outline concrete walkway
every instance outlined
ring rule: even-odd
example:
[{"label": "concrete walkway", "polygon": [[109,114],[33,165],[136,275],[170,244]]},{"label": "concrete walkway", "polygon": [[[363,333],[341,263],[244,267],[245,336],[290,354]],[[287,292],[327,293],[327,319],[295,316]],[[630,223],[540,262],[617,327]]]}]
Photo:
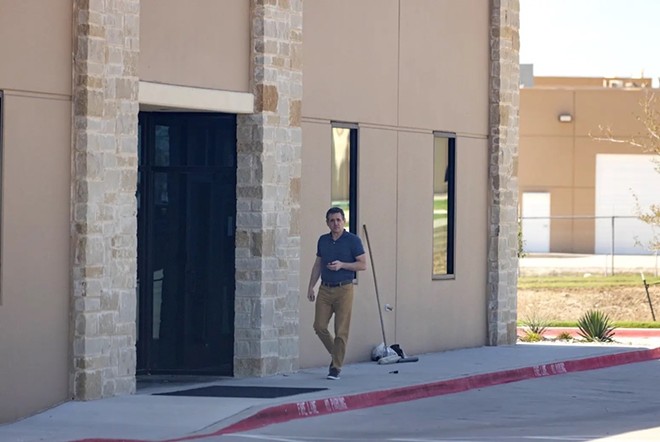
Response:
[{"label": "concrete walkway", "polygon": [[[521,344],[510,346],[472,348],[419,355],[419,362],[385,365],[369,362],[345,365],[340,381],[325,380],[327,368],[305,369],[293,374],[261,378],[237,379],[218,379],[208,382],[149,383],[139,389],[137,394],[87,402],[69,402],[21,421],[0,427],[0,442],[125,441],[174,441],[203,440],[205,436],[225,434],[252,429],[275,423],[446,394],[452,394],[477,388],[541,377],[660,359],[660,333],[654,336],[638,337],[630,336],[614,344],[559,343]],[[270,399],[254,398],[164,396],[155,394],[210,385],[266,387],[324,388],[320,391]]]}]

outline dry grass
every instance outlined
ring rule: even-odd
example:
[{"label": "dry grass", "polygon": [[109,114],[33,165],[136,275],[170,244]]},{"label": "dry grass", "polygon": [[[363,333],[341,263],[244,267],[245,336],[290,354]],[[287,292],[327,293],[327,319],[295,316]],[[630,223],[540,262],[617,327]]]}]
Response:
[{"label": "dry grass", "polygon": [[[640,283],[640,287],[618,287],[603,289],[595,288],[563,289],[548,289],[540,290],[518,289],[518,318],[522,321],[531,318],[542,319],[548,321],[577,321],[583,314],[589,310],[597,309],[607,314],[612,321],[639,322],[652,322],[651,312],[644,288]],[[660,321],[660,286],[653,286],[649,290],[656,317]]]}]

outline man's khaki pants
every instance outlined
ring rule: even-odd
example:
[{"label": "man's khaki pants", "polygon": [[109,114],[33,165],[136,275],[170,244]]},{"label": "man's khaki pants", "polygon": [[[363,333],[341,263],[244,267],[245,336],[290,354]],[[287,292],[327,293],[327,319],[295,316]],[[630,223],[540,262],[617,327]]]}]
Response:
[{"label": "man's khaki pants", "polygon": [[[353,300],[353,284],[351,283],[337,287],[328,287],[321,285],[319,289],[318,296],[315,305],[315,318],[313,328],[332,358],[332,362],[331,366],[340,370],[343,365],[350,326]],[[328,330],[328,324],[333,314],[335,315],[334,322],[334,338]]]}]

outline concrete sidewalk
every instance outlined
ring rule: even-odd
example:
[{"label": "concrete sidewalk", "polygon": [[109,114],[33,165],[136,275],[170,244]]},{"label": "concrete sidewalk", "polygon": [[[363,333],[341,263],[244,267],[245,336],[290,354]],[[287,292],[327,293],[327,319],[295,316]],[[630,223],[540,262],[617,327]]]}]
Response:
[{"label": "concrete sidewalk", "polygon": [[[248,430],[279,422],[417,399],[540,377],[601,368],[656,359],[660,359],[660,335],[640,339],[632,337],[616,344],[570,344],[548,343],[465,349],[419,355],[419,362],[385,365],[369,362],[345,365],[340,381],[325,380],[327,368],[305,369],[293,374],[261,378],[235,379],[217,379],[210,382],[150,383],[138,389],[138,394],[88,402],[69,402],[16,423],[0,426],[0,442],[131,441],[203,440],[204,435],[216,435]],[[153,393],[188,389],[209,385],[268,387],[325,388],[321,391],[271,399],[218,397],[159,396]]]}]

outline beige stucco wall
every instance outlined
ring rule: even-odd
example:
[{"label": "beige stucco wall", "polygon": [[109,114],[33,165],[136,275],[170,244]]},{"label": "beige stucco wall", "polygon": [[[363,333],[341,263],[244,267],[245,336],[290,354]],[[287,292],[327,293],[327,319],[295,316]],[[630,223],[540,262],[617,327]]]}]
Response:
[{"label": "beige stucco wall", "polygon": [[432,280],[431,258],[432,254],[432,216],[432,201],[431,190],[424,191],[424,183],[432,183],[432,137],[428,135],[402,132],[399,138],[398,172],[397,285],[397,341],[412,352],[435,351],[443,349],[484,345],[486,337],[486,296],[484,288],[486,284],[486,218],[486,188],[483,182],[486,175],[478,171],[487,171],[487,152],[485,140],[460,137],[456,140],[457,149],[456,186],[455,280]]},{"label": "beige stucco wall", "polygon": [[243,92],[247,92],[249,88],[250,20],[248,0],[141,0],[140,5],[140,51],[138,73],[141,80],[177,85]]},{"label": "beige stucco wall", "polygon": [[[382,314],[389,343],[399,342],[407,353],[483,345],[486,341],[487,184],[488,70],[488,5],[480,1],[460,2],[369,0],[359,2],[341,1],[304,2],[305,15],[302,186],[301,280],[300,343],[301,367],[326,365],[329,358],[312,329],[314,309],[305,297],[318,236],[327,232],[323,217],[330,204],[330,174],[331,120],[359,124],[358,163],[359,233],[366,245],[362,224],[368,225],[381,304],[391,304],[395,311]],[[457,132],[457,214],[455,280],[432,280],[432,195],[433,133],[436,129]],[[358,274],[347,361],[367,360],[372,347],[382,339],[370,259],[368,269]]]},{"label": "beige stucco wall", "polygon": [[[362,227],[366,223],[373,249],[373,257],[381,303],[395,305],[397,291],[396,287],[397,249],[395,237],[397,218],[397,183],[395,179],[397,172],[397,133],[390,130],[366,128],[359,131],[359,181],[359,200],[370,202],[360,205],[359,218],[360,234],[368,254],[367,245]],[[301,292],[300,323],[301,367],[326,365],[328,356],[312,329],[314,305],[305,299],[311,266],[315,258],[317,237],[328,231],[324,221],[325,212],[330,205],[330,141],[331,127],[329,123],[316,123],[308,122],[303,125],[303,157],[302,198],[303,204],[308,204],[302,214],[301,251]],[[350,343],[347,352],[347,360],[364,360],[374,344],[382,341],[382,337],[371,264],[366,271],[358,273],[358,283],[355,289],[354,307]],[[388,339],[394,340],[396,331],[394,313],[383,313]]]},{"label": "beige stucco wall", "polygon": [[[0,56],[2,60],[0,64],[0,89],[8,89],[70,95],[71,85],[71,17],[72,11],[71,0],[54,0],[46,2],[39,0],[0,0]],[[45,70],[42,66],[49,66]]]},{"label": "beige stucco wall", "polygon": [[[359,168],[360,234],[367,249],[363,225],[367,225],[373,253],[367,271],[359,273],[355,293],[354,312],[347,360],[364,360],[374,345],[382,341],[371,261],[375,267],[381,305],[388,304],[394,306],[394,312],[382,313],[389,343],[399,342],[410,353],[484,345],[486,330],[485,288],[486,282],[486,213],[485,204],[487,193],[483,183],[484,175],[473,172],[487,169],[486,140],[465,137],[457,139],[457,219],[456,244],[461,244],[456,253],[455,280],[432,280],[432,188],[422,191],[426,183],[432,183],[433,134],[364,128],[359,131]],[[314,307],[304,297],[319,235],[328,232],[323,218],[330,202],[330,123],[306,122],[303,126],[303,169],[302,200],[308,209],[302,213],[301,264],[301,367],[324,365],[328,357],[312,330]],[[456,316],[457,310],[466,314]],[[420,322],[429,326],[419,327]]]},{"label": "beige stucco wall", "polygon": [[431,0],[401,1],[400,21],[401,31],[400,53],[399,112],[399,125],[407,127],[419,127],[482,135],[488,133],[488,113],[489,5],[482,0],[443,1]]},{"label": "beige stucco wall", "polygon": [[[13,419],[36,410],[67,400],[69,357],[69,285],[70,103],[66,98],[49,98],[9,94],[5,96],[2,221],[2,272],[0,321],[0,398],[12,397],[13,401],[0,401],[0,422]],[[39,125],[40,130],[34,130],[35,124]]]},{"label": "beige stucco wall", "polygon": [[70,220],[71,76],[71,43],[72,9],[70,0],[56,0],[45,2],[38,0],[0,0],[0,34],[7,37],[0,40],[0,90],[4,90],[3,111],[2,215],[0,310],[0,398],[13,398],[0,401],[0,422],[5,422],[64,401],[68,399],[70,258],[69,249]]},{"label": "beige stucco wall", "polygon": [[[394,305],[394,313],[384,313],[389,342],[399,342],[408,353],[484,345],[487,340],[487,277],[489,86],[489,3],[482,0],[447,1],[429,0],[311,0],[305,2],[303,133],[300,226],[300,367],[326,365],[329,359],[312,330],[313,305],[304,298],[317,237],[327,231],[323,218],[330,201],[330,131],[332,119],[360,124],[359,225],[368,224],[382,303]],[[30,37],[0,39],[0,57],[15,62],[0,64],[0,89],[5,90],[5,111],[0,329],[0,397],[19,397],[18,401],[0,401],[0,421],[10,420],[67,399],[71,336],[69,325],[71,308],[70,242],[71,226],[71,0],[0,0],[0,32],[12,36],[23,35],[28,24]],[[141,0],[139,76],[142,81],[251,93],[249,1],[245,0]],[[431,279],[433,131],[437,130],[457,132],[456,272],[452,280]],[[382,341],[371,268],[359,274],[348,361],[365,360],[373,345]],[[278,114],[268,114],[269,128],[287,122]],[[136,47],[128,47],[126,66],[131,67]],[[129,46],[138,44],[135,40],[123,40]],[[95,133],[92,117],[88,133]]]},{"label": "beige stucco wall", "polygon": [[350,0],[304,1],[304,41],[303,48],[304,74],[303,115],[309,117],[366,122],[385,125],[397,124],[397,52],[398,0],[364,0],[357,2]]},{"label": "beige stucco wall", "polygon": [[479,0],[456,2],[440,2],[433,0],[417,0],[401,2],[396,0],[328,1],[305,2],[304,85],[304,115],[309,117],[469,133],[482,135],[487,133],[488,117],[488,6]]},{"label": "beige stucco wall", "polygon": [[641,87],[651,87],[652,83],[651,78],[622,78],[618,77],[614,78],[600,77],[534,77],[534,87],[563,87],[571,89],[577,87],[582,87],[601,88],[614,81],[620,81],[624,86],[627,85]]},{"label": "beige stucco wall", "polygon": [[[641,150],[622,144],[594,139],[603,136],[600,127],[610,128],[617,137],[624,138],[643,133],[643,125],[635,118],[641,114],[640,101],[645,97],[642,89],[627,89],[583,87],[586,80],[577,78],[573,84],[569,78],[559,83],[554,78],[550,84],[558,83],[562,87],[537,87],[521,89],[520,127],[521,131],[519,165],[520,193],[544,191],[550,193],[551,205],[551,216],[576,217],[572,220],[556,219],[551,220],[550,252],[593,253],[595,225],[593,219],[577,219],[577,217],[590,217],[595,214],[596,155],[600,153],[619,154],[642,154]],[[574,121],[567,123],[558,122],[558,115],[563,113],[571,114]],[[535,85],[546,84],[540,79]]]}]

